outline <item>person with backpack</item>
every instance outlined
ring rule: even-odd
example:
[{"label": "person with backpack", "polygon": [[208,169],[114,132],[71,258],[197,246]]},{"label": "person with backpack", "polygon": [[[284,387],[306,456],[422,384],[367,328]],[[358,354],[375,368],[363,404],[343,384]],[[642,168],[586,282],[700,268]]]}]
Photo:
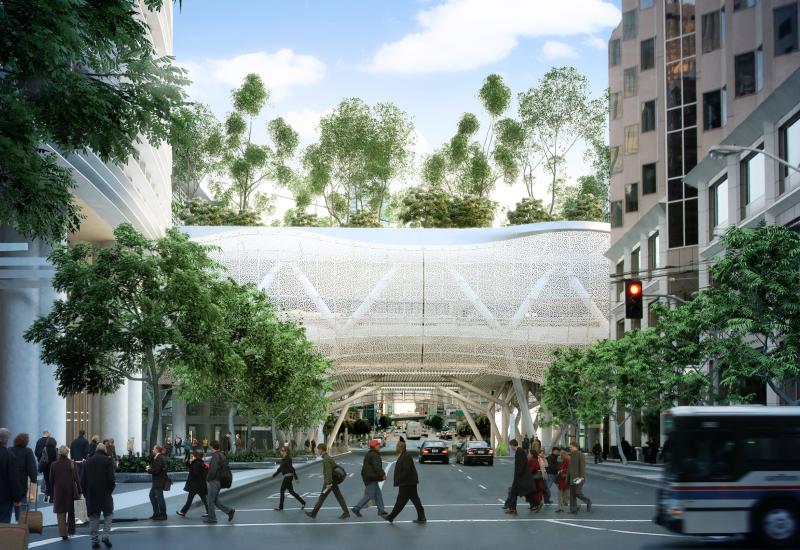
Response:
[{"label": "person with backpack", "polygon": [[279,505],[274,511],[282,511],[284,506],[285,496],[286,490],[296,499],[301,503],[300,509],[303,510],[306,504],[302,497],[295,492],[292,485],[298,478],[295,468],[293,467],[291,453],[288,447],[284,446],[279,450],[281,458],[278,470],[273,474],[273,478],[279,475],[283,475],[280,490],[280,498]]},{"label": "person with backpack", "polygon": [[230,488],[232,484],[232,473],[228,464],[227,459],[224,453],[220,451],[220,443],[216,440],[211,440],[210,445],[212,455],[207,476],[208,501],[207,512],[208,516],[204,520],[205,523],[213,524],[217,523],[216,514],[216,507],[228,515],[228,521],[232,523],[235,513],[235,509],[227,506],[219,499],[219,493],[222,488]]},{"label": "person with backpack", "polygon": [[413,504],[417,513],[417,518],[412,522],[421,524],[426,522],[425,512],[417,491],[418,477],[412,456],[406,450],[406,442],[397,442],[396,451],[398,455],[395,465],[394,478],[394,486],[398,487],[398,494],[392,512],[382,517],[391,524],[394,519],[403,509],[410,499]]},{"label": "person with backpack", "polygon": [[350,515],[346,502],[338,486],[346,479],[346,473],[342,467],[336,464],[332,457],[327,453],[327,446],[323,443],[317,444],[317,450],[323,461],[323,470],[324,484],[318,500],[313,510],[305,514],[313,520],[319,511],[328,495],[333,492],[342,510],[339,519],[348,519]]},{"label": "person with backpack", "polygon": [[361,517],[361,509],[371,500],[373,500],[378,510],[378,516],[386,516],[381,489],[379,483],[386,479],[386,474],[383,468],[382,460],[379,452],[381,445],[380,440],[374,439],[370,442],[370,448],[364,459],[361,473],[362,479],[365,485],[365,492],[361,499],[351,510],[356,516]]}]

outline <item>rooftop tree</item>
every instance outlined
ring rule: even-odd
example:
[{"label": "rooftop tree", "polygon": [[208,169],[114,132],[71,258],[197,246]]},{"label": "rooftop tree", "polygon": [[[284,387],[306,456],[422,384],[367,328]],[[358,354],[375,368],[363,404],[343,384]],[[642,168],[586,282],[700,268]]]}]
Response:
[{"label": "rooftop tree", "polygon": [[170,134],[170,142],[172,146],[172,180],[173,188],[183,191],[188,199],[195,198],[203,180],[220,170],[219,162],[223,147],[223,139],[222,128],[213,113],[203,104],[194,103],[183,106],[178,112]]}]

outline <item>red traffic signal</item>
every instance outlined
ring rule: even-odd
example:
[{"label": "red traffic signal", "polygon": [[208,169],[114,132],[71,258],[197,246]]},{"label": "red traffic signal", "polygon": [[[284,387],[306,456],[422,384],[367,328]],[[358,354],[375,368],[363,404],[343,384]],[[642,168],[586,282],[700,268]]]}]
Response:
[{"label": "red traffic signal", "polygon": [[629,319],[642,319],[643,315],[643,289],[642,282],[638,280],[625,279],[625,317]]}]

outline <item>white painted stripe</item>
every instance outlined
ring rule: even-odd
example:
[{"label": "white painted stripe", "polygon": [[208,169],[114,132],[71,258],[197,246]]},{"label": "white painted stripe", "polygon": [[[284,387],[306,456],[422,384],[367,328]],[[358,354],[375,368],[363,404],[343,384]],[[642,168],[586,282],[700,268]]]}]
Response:
[{"label": "white painted stripe", "polygon": [[[51,544],[58,542],[62,542],[62,537],[53,538],[29,543],[28,547],[33,548],[46,545]],[[70,540],[74,539],[83,538],[88,538],[90,535],[75,535],[70,537]]]},{"label": "white painted stripe", "polygon": [[480,484],[479,483],[479,487],[480,487],[485,490],[487,489],[486,487]]},{"label": "white painted stripe", "polygon": [[[459,507],[495,507],[497,503],[455,503],[435,504],[423,503],[425,508],[436,508],[440,507],[444,508]],[[632,507],[651,508],[657,505],[623,504],[597,504],[593,503],[593,508],[598,507]],[[244,512],[270,512],[275,510],[272,508],[262,508],[240,509],[237,508],[237,513]],[[340,510],[339,506],[331,506],[329,507],[322,507],[321,510]],[[498,497],[497,501],[501,503],[506,502]],[[544,505],[547,506],[555,506],[553,505]]]},{"label": "white painted stripe", "polygon": [[471,480],[474,478],[471,478],[471,477],[467,475],[467,477],[466,475],[467,479]]}]

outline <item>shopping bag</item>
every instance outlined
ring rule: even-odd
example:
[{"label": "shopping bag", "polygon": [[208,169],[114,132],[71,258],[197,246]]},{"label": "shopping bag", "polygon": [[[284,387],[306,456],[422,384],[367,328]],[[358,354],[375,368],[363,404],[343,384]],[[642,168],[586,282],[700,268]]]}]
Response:
[{"label": "shopping bag", "polygon": [[38,486],[36,482],[30,482],[28,488],[27,499],[29,503],[38,503]]},{"label": "shopping bag", "polygon": [[38,511],[37,484],[34,482],[29,484],[28,497],[29,501],[34,502],[35,510],[31,511],[28,504],[28,509],[20,514],[19,524],[27,525],[29,532],[39,534],[43,533],[43,516],[42,512]]},{"label": "shopping bag", "polygon": [[83,496],[79,499],[74,501],[74,505],[75,517],[76,521],[84,523],[88,521],[86,502],[85,498]]}]

